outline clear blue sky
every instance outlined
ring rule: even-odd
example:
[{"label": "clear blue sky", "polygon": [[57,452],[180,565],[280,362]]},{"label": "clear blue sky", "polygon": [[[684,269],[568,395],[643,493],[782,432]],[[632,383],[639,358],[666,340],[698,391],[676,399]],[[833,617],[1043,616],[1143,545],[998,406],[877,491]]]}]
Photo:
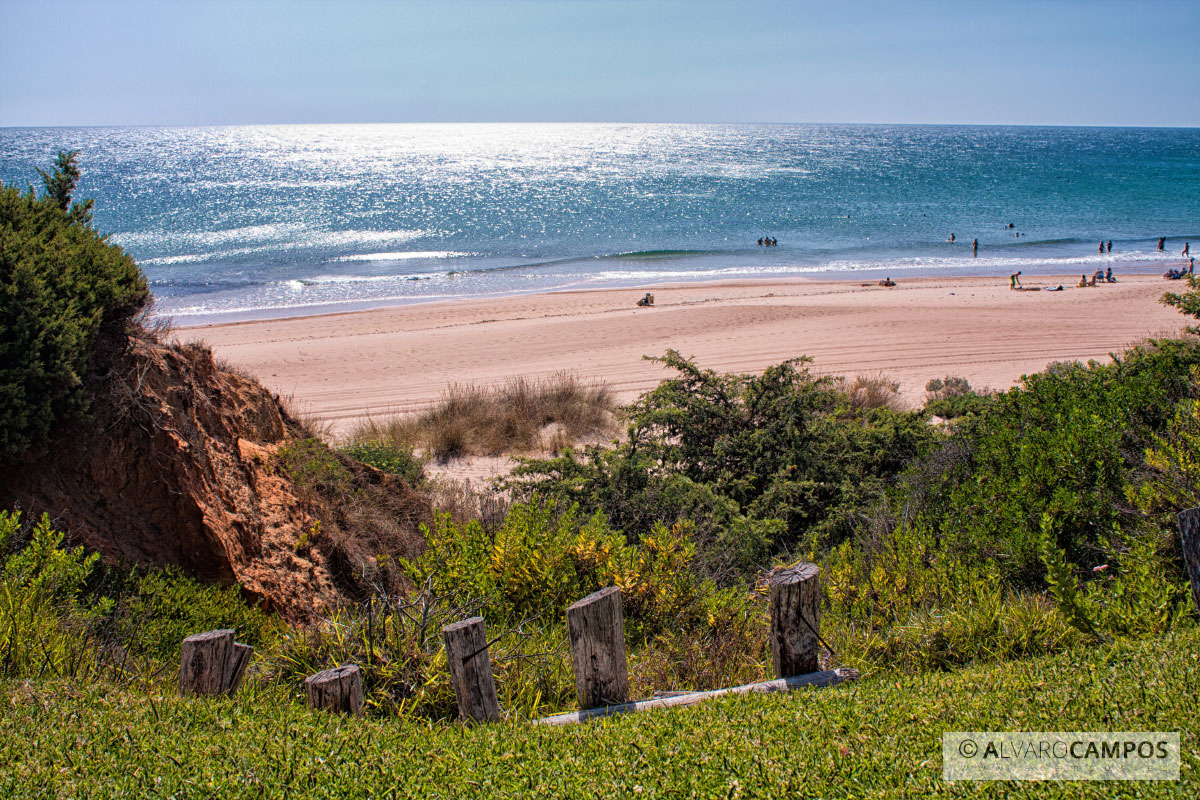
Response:
[{"label": "clear blue sky", "polygon": [[283,123],[443,121],[607,121],[884,122],[1200,126],[1200,0],[894,0],[826,2],[755,0],[494,0],[274,2],[248,0],[0,0],[0,125]]}]

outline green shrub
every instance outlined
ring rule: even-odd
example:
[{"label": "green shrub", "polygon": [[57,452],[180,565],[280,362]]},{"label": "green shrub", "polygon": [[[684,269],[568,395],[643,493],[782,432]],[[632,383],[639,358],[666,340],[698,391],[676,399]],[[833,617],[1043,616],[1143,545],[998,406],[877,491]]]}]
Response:
[{"label": "green shrub", "polygon": [[0,554],[3,558],[3,571],[0,577],[0,674],[11,677],[24,677],[49,672],[56,675],[66,674],[69,667],[89,666],[95,662],[87,637],[91,623],[108,611],[108,603],[89,609],[79,605],[79,595],[99,556],[86,554],[82,547],[67,550],[61,547],[64,535],[52,529],[48,515],[43,515],[29,532],[27,540],[20,541],[23,530],[19,512],[0,511]]},{"label": "green shrub", "polygon": [[400,476],[416,486],[425,480],[424,461],[415,455],[411,447],[375,439],[354,443],[342,448],[342,452],[354,459],[387,473]]},{"label": "green shrub", "polygon": [[336,495],[353,490],[354,476],[339,459],[335,452],[321,440],[315,438],[292,439],[277,450],[276,459],[288,475],[299,487],[327,495]]},{"label": "green shrub", "polygon": [[58,421],[84,413],[89,405],[84,383],[95,350],[108,334],[120,334],[133,315],[149,300],[148,284],[135,263],[121,248],[110,244],[90,226],[90,203],[70,205],[70,197],[78,175],[72,153],[64,153],[53,175],[44,174],[48,194],[39,199],[31,189],[23,194],[14,186],[0,185],[0,454],[12,456],[45,444]]},{"label": "green shrub", "polygon": [[271,640],[276,623],[263,611],[248,604],[237,586],[224,587],[196,582],[174,567],[143,572],[135,571],[126,576],[118,594],[110,627],[112,634],[130,652],[159,662],[174,663],[178,658],[182,640],[192,634],[215,629],[230,628],[235,630],[239,641],[257,647]]},{"label": "green shrub", "polygon": [[821,548],[849,536],[860,508],[878,499],[907,461],[935,442],[939,436],[918,414],[897,412],[868,399],[843,393],[831,379],[811,376],[802,357],[767,369],[760,375],[721,375],[669,351],[660,361],[678,373],[638,399],[628,410],[628,441],[610,449],[587,447],[582,458],[569,451],[554,460],[522,462],[508,486],[523,497],[535,492],[602,513],[634,539],[656,526],[690,519],[695,525],[700,561],[715,575],[733,565],[748,572],[777,552]]},{"label": "green shrub", "polygon": [[982,560],[995,560],[999,578],[1038,590],[1045,585],[1041,543],[1043,515],[1049,515],[1057,543],[1069,561],[1094,566],[1103,562],[1122,531],[1132,531],[1143,524],[1143,515],[1133,513],[1126,500],[1129,485],[1145,470],[1145,445],[1167,429],[1178,401],[1194,393],[1189,371],[1200,362],[1200,341],[1163,339],[1130,350],[1111,364],[1055,364],[1043,372],[1025,377],[1021,386],[993,398],[982,412],[957,427],[965,457],[950,466],[922,493],[907,482],[898,494],[897,504],[905,503],[904,513],[935,529],[949,548]]}]

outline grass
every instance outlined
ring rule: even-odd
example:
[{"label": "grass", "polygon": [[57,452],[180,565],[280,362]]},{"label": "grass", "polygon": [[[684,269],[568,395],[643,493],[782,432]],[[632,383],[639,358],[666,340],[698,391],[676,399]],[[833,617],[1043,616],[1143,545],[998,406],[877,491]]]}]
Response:
[{"label": "grass", "polygon": [[[58,681],[0,682],[0,796],[11,797],[333,798],[346,797],[722,797],[1194,797],[1197,793],[1200,668],[1200,635],[1194,630],[1152,641],[1073,649],[1058,656],[910,677],[886,672],[843,687],[770,696],[722,698],[693,708],[645,713],[550,730],[515,721],[472,728],[395,719],[353,719],[312,712],[301,706],[300,691],[252,681],[251,690],[233,699],[184,699],[161,689],[118,689],[102,683],[75,687]],[[943,783],[939,739],[944,731],[1087,731],[1180,731],[1182,755],[1181,781],[1154,783]]]},{"label": "grass", "polygon": [[497,387],[482,387],[474,384],[450,386],[439,403],[424,413],[381,421],[368,419],[352,430],[348,438],[351,443],[370,441],[423,448],[438,462],[469,455],[494,455],[545,450],[556,451],[571,443],[608,434],[615,429],[617,406],[610,390],[602,383],[586,383],[572,373],[560,372],[547,379],[514,378]]},{"label": "grass", "polygon": [[842,377],[835,381],[836,388],[846,395],[851,408],[856,411],[866,409],[885,408],[899,412],[907,410],[904,402],[899,393],[900,383],[881,372],[874,375],[860,375],[851,380]]}]

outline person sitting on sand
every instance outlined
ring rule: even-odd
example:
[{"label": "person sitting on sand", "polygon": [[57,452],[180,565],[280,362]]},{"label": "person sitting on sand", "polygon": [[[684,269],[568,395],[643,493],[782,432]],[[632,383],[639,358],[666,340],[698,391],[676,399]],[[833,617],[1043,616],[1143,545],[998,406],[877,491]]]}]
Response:
[{"label": "person sitting on sand", "polygon": [[889,276],[883,280],[882,279],[879,283],[880,286],[889,287],[895,286],[896,284]]},{"label": "person sitting on sand", "polygon": [[1117,283],[1116,279],[1112,276],[1112,268],[1108,267],[1105,273],[1104,277],[1105,283]]},{"label": "person sitting on sand", "polygon": [[1077,286],[1081,288],[1087,287],[1088,284],[1086,274],[1081,274],[1081,279]]},{"label": "person sitting on sand", "polygon": [[641,307],[652,306],[654,302],[653,295],[649,293],[645,293],[647,294],[642,298],[637,301],[637,306]]},{"label": "person sitting on sand", "polygon": [[1010,290],[1014,290],[1020,288],[1024,288],[1021,286],[1020,279],[1021,271],[1018,271],[1010,275]]}]

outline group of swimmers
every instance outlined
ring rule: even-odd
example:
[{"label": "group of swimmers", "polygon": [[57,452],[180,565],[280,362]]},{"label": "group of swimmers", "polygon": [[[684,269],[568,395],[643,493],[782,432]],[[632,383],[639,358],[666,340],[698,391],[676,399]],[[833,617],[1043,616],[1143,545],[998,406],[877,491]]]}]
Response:
[{"label": "group of swimmers", "polygon": [[[1190,254],[1190,242],[1185,242],[1184,246],[1181,252],[1181,257],[1188,258]],[[1160,237],[1157,244],[1157,250],[1162,253],[1165,249],[1165,237]]]},{"label": "group of swimmers", "polygon": [[757,244],[760,246],[777,246],[777,240],[773,237],[762,237],[757,240]]},{"label": "group of swimmers", "polygon": [[[974,239],[972,243],[972,249],[973,257],[977,257],[979,244],[978,239]],[[956,235],[953,233],[951,233],[946,242],[953,243],[956,241]],[[1010,225],[1011,228],[1011,222]]]}]

